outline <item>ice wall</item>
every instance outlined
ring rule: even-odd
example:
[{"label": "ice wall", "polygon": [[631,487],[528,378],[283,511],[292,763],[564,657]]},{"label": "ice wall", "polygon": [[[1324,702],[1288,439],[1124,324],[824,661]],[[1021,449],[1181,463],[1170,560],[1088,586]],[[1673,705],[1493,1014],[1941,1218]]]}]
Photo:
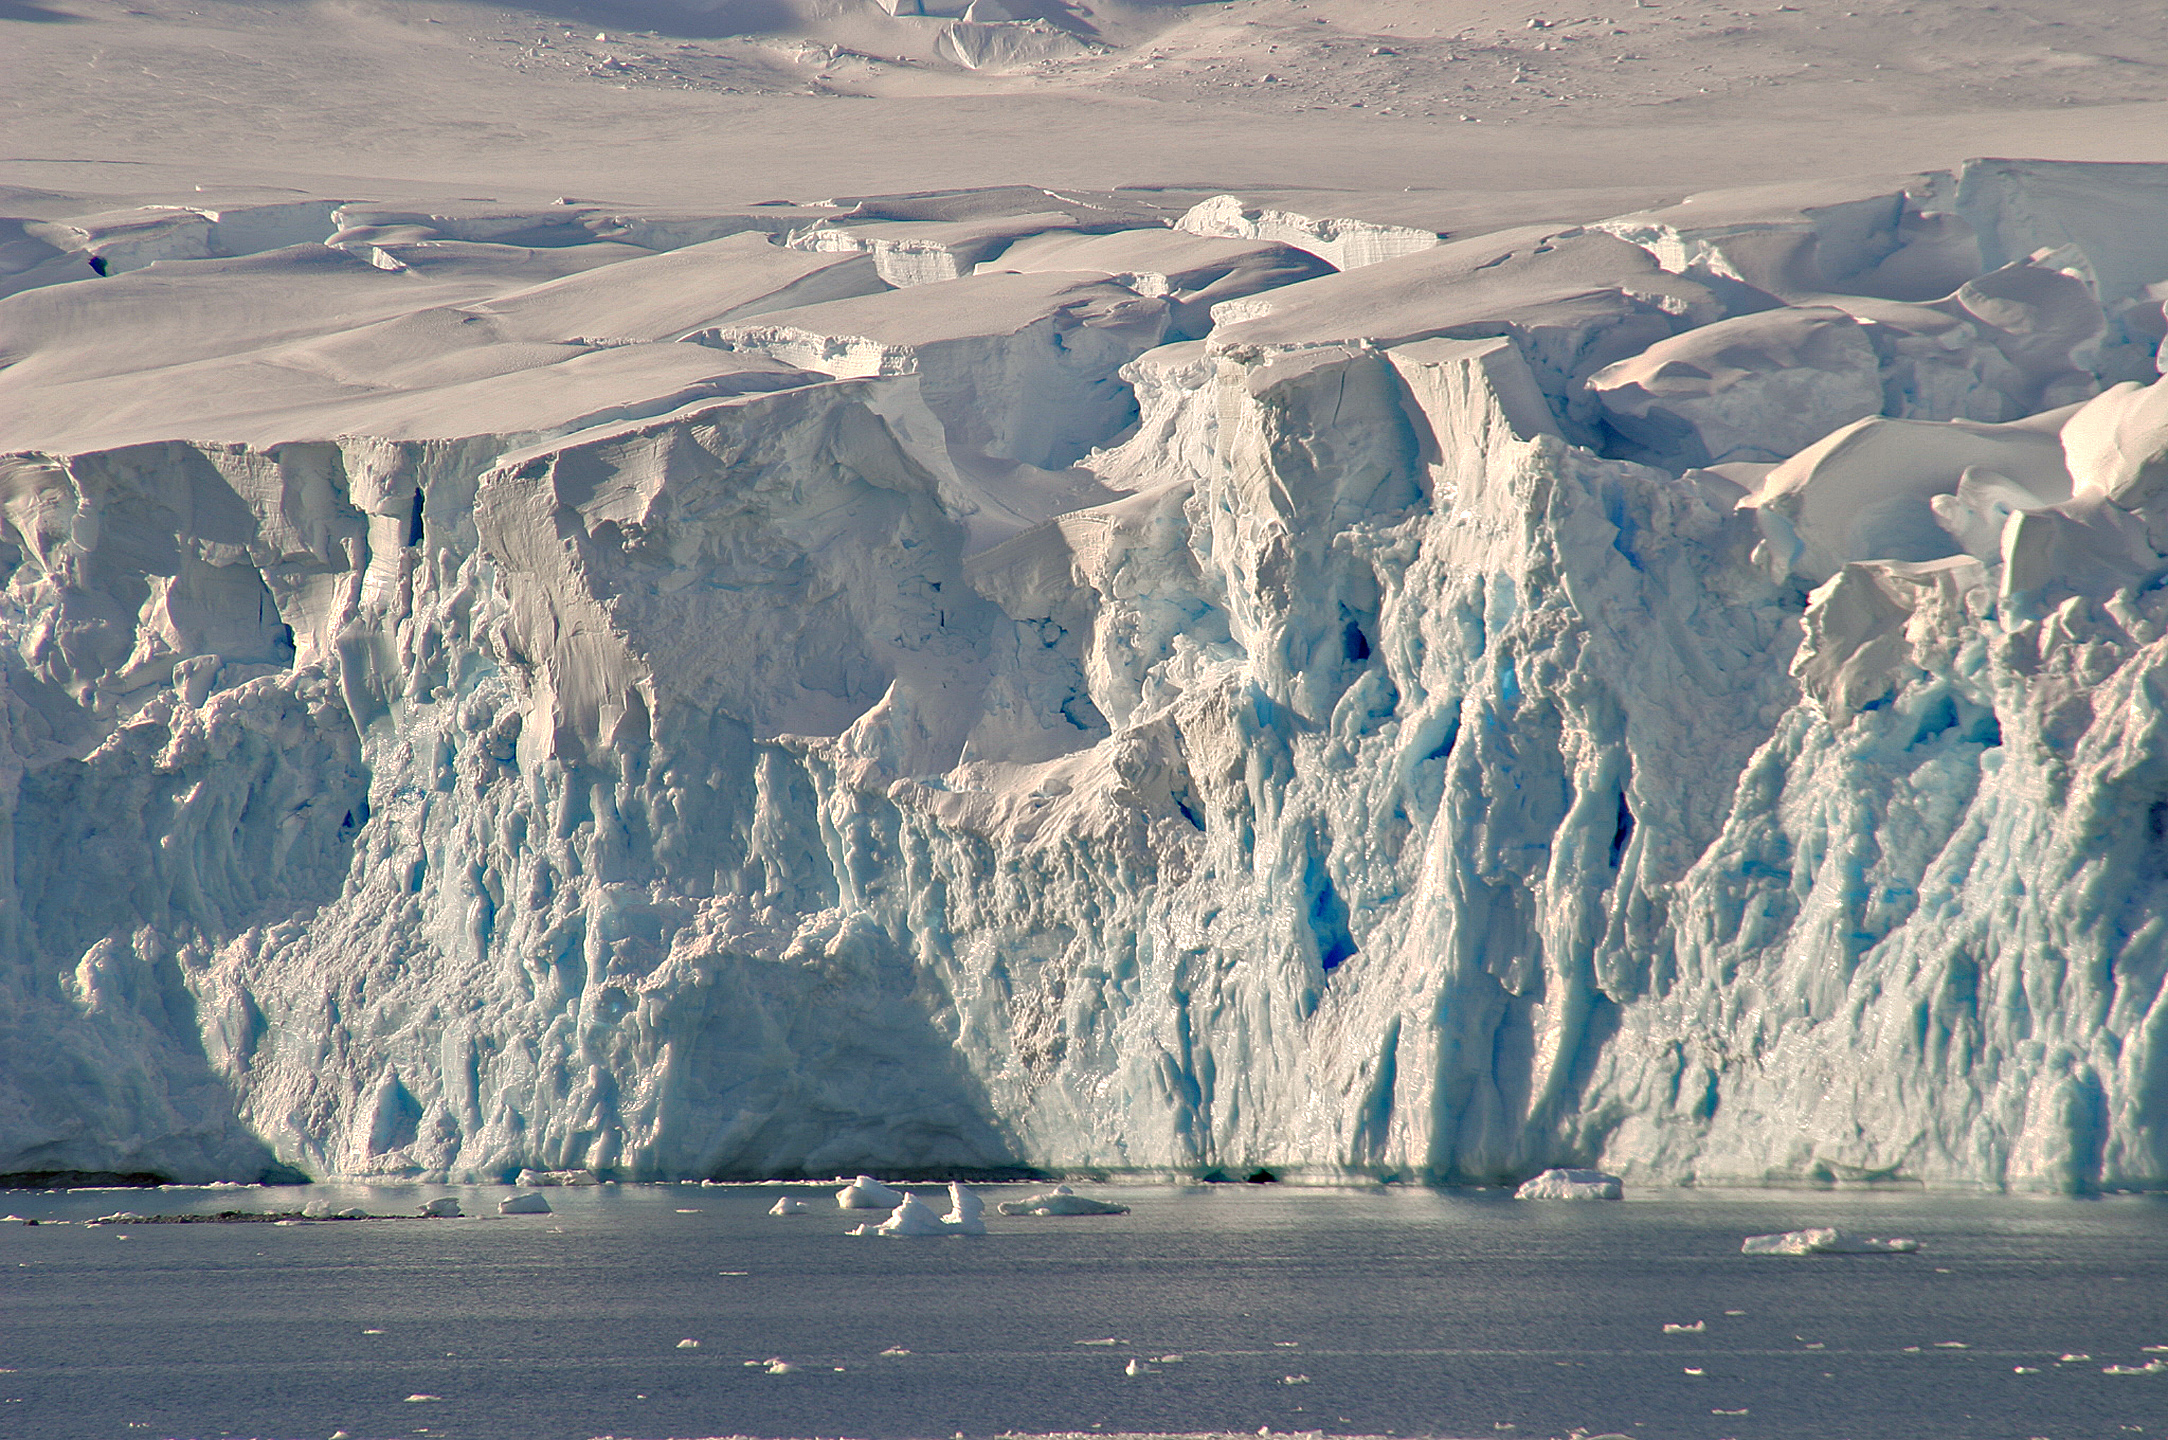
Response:
[{"label": "ice wall", "polygon": [[[7,722],[0,729],[0,1172],[505,1176],[527,1166],[649,1177],[1028,1167],[1491,1180],[1592,1163],[1642,1182],[1878,1179],[2076,1189],[2168,1183],[2168,383],[2151,383],[2168,263],[2125,212],[2166,188],[2117,168],[1979,161],[1956,174],[1809,193],[1736,193],[1578,231],[1459,240],[1230,300],[1201,341],[1133,267],[970,276],[777,309],[686,335],[763,365],[759,388],[552,432],[466,410],[443,436],[338,434],[320,411],[244,442],[156,439],[0,461]],[[650,264],[631,258],[580,273],[583,306]],[[1035,253],[1157,253],[1054,233]],[[502,342],[493,364],[571,364]]]}]

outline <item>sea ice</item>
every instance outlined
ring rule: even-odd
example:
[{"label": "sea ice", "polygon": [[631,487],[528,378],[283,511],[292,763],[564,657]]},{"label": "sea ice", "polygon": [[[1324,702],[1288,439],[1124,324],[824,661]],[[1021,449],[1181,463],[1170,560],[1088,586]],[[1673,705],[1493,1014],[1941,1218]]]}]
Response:
[{"label": "sea ice", "polygon": [[836,1192],[837,1205],[842,1209],[892,1210],[903,1203],[907,1197],[904,1193],[887,1186],[869,1176],[861,1174],[849,1184]]},{"label": "sea ice", "polygon": [[1047,1192],[1019,1200],[1001,1202],[997,1208],[1004,1216],[1068,1216],[1128,1214],[1129,1206],[1078,1195],[1068,1185],[1057,1185]]},{"label": "sea ice", "polygon": [[951,1203],[949,1211],[942,1218],[943,1225],[949,1232],[964,1235],[985,1235],[987,1231],[983,1217],[984,1203],[980,1196],[961,1184],[952,1182],[949,1187]]},{"label": "sea ice", "polygon": [[1515,1192],[1515,1198],[1521,1200],[1619,1200],[1624,1193],[1621,1177],[1590,1169],[1549,1169],[1523,1183]]},{"label": "sea ice", "polygon": [[1751,1255],[1802,1256],[1828,1254],[1878,1254],[1915,1253],[1920,1247],[1917,1241],[1904,1238],[1880,1238],[1856,1235],[1833,1228],[1811,1228],[1793,1232],[1748,1237],[1742,1244],[1742,1253]]},{"label": "sea ice", "polygon": [[913,1195],[907,1194],[889,1217],[874,1228],[872,1233],[894,1237],[937,1237],[953,1233],[936,1210]]}]

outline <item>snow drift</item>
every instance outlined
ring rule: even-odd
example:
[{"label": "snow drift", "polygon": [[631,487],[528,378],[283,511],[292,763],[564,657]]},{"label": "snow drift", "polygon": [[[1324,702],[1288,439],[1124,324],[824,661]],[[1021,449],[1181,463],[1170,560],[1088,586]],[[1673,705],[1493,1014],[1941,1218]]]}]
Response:
[{"label": "snow drift", "polygon": [[536,217],[506,245],[457,217],[358,212],[326,248],[289,233],[322,215],[153,219],[195,246],[0,300],[0,562],[10,577],[0,617],[0,1173],[510,1177],[523,1170],[682,1178],[1049,1167],[1494,1181],[1596,1163],[1630,1181],[1878,1180],[2082,1189],[2168,1183],[2168,389],[2155,377],[2168,263],[2168,177],[2150,168],[1986,161],[1891,183],[1731,193],[1594,227],[1452,240],[1215,204],[1164,225],[910,212],[836,250],[725,218],[705,228]]}]

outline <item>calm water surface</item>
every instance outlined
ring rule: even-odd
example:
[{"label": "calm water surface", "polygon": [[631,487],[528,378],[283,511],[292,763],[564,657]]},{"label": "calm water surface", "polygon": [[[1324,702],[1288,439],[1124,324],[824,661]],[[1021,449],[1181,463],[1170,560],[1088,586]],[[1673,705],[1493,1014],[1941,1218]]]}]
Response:
[{"label": "calm water surface", "polygon": [[[1516,1204],[1498,1192],[1330,1191],[1248,1186],[1094,1189],[1135,1207],[1127,1218],[993,1219],[990,1237],[917,1241],[851,1239],[825,1188],[630,1186],[551,1191],[552,1217],[496,1217],[501,1190],[385,1187],[0,1195],[0,1213],[77,1221],[115,1210],[294,1209],[313,1197],[395,1213],[451,1192],[482,1218],[304,1225],[0,1226],[0,1437],[42,1440],[236,1437],[487,1440],[718,1435],[916,1437],[1062,1431],[1294,1430],[1499,1438],[1610,1432],[1672,1440],[2168,1437],[2168,1374],[2108,1376],[2168,1343],[2168,1202],[2153,1197],[2074,1201],[1902,1194],[1667,1193],[1616,1204]],[[1919,1256],[1763,1259],[1738,1254],[1743,1235],[1828,1223],[1921,1239]],[[763,1213],[782,1192],[817,1199],[815,1215],[781,1220]],[[797,1368],[784,1375],[744,1363],[778,1358]]]}]

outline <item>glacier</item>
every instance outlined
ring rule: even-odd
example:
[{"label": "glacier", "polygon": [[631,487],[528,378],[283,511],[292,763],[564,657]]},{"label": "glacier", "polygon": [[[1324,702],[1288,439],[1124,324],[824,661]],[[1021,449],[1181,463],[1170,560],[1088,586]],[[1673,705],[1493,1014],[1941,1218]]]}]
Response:
[{"label": "glacier", "polygon": [[636,1179],[1063,1172],[1495,1183],[1594,1166],[1636,1183],[1875,1182],[2083,1191],[2168,1185],[2168,262],[2168,167],[1980,159],[1943,173],[1716,193],[1602,223],[1449,237],[1214,198],[1187,210],[1021,186],[710,216],[352,204],[97,217],[58,226],[0,306],[0,1176],[510,1178],[525,1169]]}]

